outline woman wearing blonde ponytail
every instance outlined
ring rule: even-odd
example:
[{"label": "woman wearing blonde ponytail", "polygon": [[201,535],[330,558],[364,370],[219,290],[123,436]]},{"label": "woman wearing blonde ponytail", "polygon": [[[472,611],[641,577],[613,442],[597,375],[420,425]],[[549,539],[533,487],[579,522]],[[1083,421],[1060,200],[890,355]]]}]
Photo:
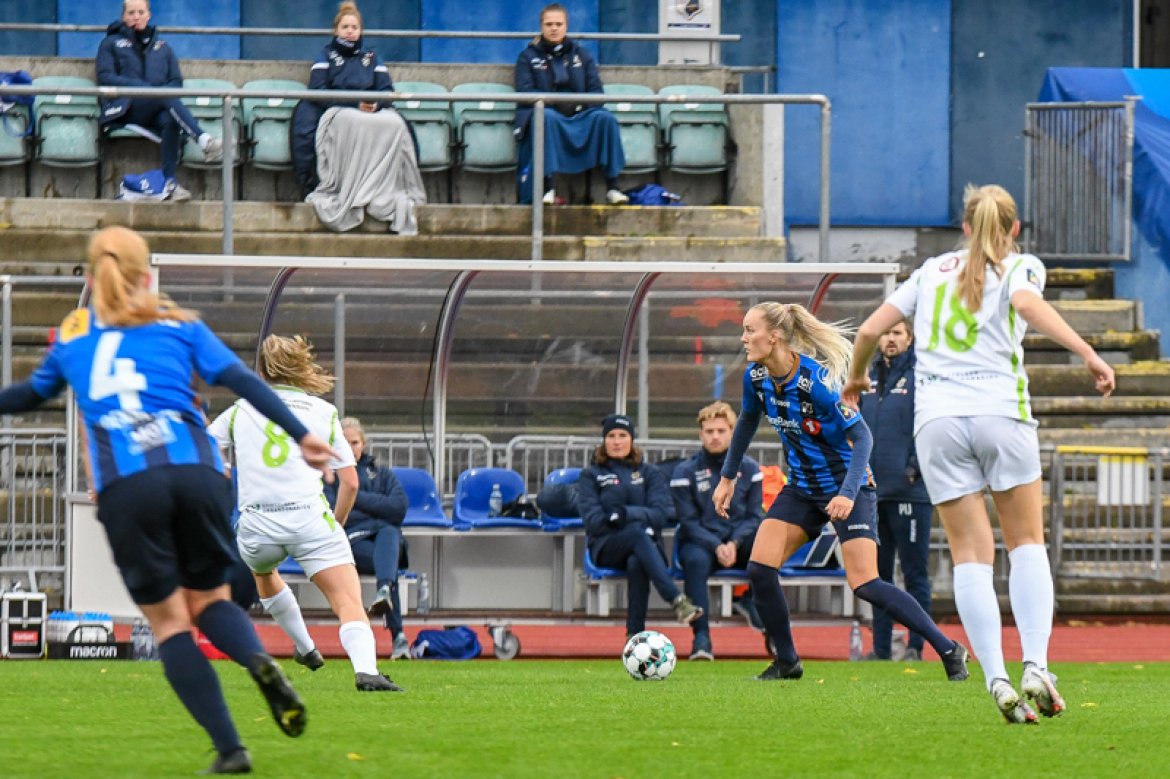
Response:
[{"label": "woman wearing blonde ponytail", "polygon": [[194,373],[208,383],[227,387],[248,400],[299,444],[304,460],[322,469],[335,454],[323,439],[310,433],[291,411],[195,315],[150,292],[149,248],[140,235],[121,226],[97,231],[87,248],[94,307],[75,310],[61,323],[58,338],[30,379],[0,390],[0,415],[30,410],[72,386],[83,418],[98,505],[97,512],[127,590],[150,622],[166,678],[184,706],[210,737],[218,755],[207,773],[242,773],[251,770],[251,760],[234,726],[215,673],[191,636],[196,625],[216,647],[249,670],[267,701],[278,726],[289,736],[299,736],[305,726],[305,707],[273,658],[266,654],[246,613],[229,600],[225,572],[232,560],[228,485],[222,474],[222,463],[196,406],[191,380]]},{"label": "woman wearing blonde ponytail", "polygon": [[985,486],[992,492],[1010,561],[1009,598],[1023,649],[1022,691],[1047,718],[1059,715],[1066,706],[1047,667],[1054,606],[1053,584],[1044,538],[1039,447],[1023,363],[1023,338],[1028,324],[1082,358],[1104,397],[1114,390],[1114,372],[1043,298],[1045,268],[1037,257],[1020,253],[1015,241],[1020,228],[1015,201],[1002,187],[967,187],[963,223],[967,248],[929,259],[860,327],[853,352],[853,370],[842,394],[849,402],[870,389],[865,369],[881,334],[904,317],[913,319],[917,349],[915,443],[924,482],[945,528],[953,561],[956,606],[997,708],[1009,723],[1035,723],[1038,715],[1013,687],[1004,663],[999,606],[993,582],[994,538],[983,496]]}]

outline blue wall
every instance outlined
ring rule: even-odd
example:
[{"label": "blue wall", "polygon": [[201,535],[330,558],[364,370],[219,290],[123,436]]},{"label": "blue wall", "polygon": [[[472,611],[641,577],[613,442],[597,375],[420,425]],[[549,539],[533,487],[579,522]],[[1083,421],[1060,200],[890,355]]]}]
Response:
[{"label": "blue wall", "polygon": [[[184,26],[238,27],[240,23],[240,0],[157,0],[151,3],[151,23],[163,29],[166,39],[179,58],[220,59],[235,59],[240,57],[239,36],[189,36],[165,34],[165,27]],[[58,0],[58,17],[61,24],[103,25],[121,19],[121,0],[105,0],[99,3],[88,0]],[[60,33],[58,37],[58,55],[68,57],[93,57],[104,35],[99,33]]]},{"label": "blue wall", "polygon": [[1022,138],[1025,104],[1036,99],[1048,66],[1096,66],[1121,67],[1130,65],[1132,2],[1124,0],[953,0],[953,109],[950,147],[952,159],[951,214],[957,218],[961,213],[961,195],[965,183],[1000,183],[1022,201],[1024,149]]},{"label": "blue wall", "polygon": [[[424,0],[422,11],[423,30],[535,31],[539,30],[539,10],[548,4],[548,0],[510,0],[492,3],[480,2],[474,6],[474,13],[469,13],[469,4],[464,0]],[[423,60],[430,62],[464,62],[513,63],[526,44],[525,39],[509,40],[448,40],[432,39],[422,42]],[[569,13],[569,30],[598,31],[598,0],[561,0]],[[589,48],[597,55],[597,44],[590,44]]]},{"label": "blue wall", "polygon": [[[269,27],[330,28],[337,10],[338,3],[315,0],[240,0],[242,27]],[[312,60],[328,40],[323,37],[272,37],[244,36],[241,40],[241,57],[248,59],[285,59]],[[393,0],[393,2],[358,3],[366,29],[419,29],[421,0]],[[417,39],[372,38],[365,42],[377,51],[384,60],[394,62],[421,61],[421,46]]]}]

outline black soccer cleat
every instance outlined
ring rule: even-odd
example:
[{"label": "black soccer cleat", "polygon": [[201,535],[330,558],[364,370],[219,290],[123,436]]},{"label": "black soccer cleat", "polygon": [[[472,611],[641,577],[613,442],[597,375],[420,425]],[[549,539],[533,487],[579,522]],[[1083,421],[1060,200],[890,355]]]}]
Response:
[{"label": "black soccer cleat", "polygon": [[315,648],[306,654],[302,655],[294,649],[294,654],[293,659],[298,664],[306,667],[311,671],[315,671],[323,667],[326,663],[318,649]]},{"label": "black soccer cleat", "polygon": [[388,677],[383,674],[367,674],[359,672],[355,674],[355,686],[358,691],[367,692],[401,692],[405,690],[396,684]]},{"label": "black soccer cleat", "polygon": [[756,680],[763,681],[790,680],[797,680],[803,677],[803,668],[799,657],[794,663],[788,664],[776,659],[759,675],[755,677]]},{"label": "black soccer cleat", "polygon": [[249,752],[242,747],[225,754],[218,754],[215,760],[210,767],[199,774],[203,775],[252,773],[252,765]]},{"label": "black soccer cleat", "polygon": [[272,657],[264,653],[258,653],[253,657],[250,672],[265,697],[277,724],[287,736],[296,737],[303,733],[307,722],[307,713],[303,703],[277,663]]},{"label": "black soccer cleat", "polygon": [[965,681],[970,676],[967,666],[969,654],[962,644],[955,642],[954,647],[940,656],[949,681]]}]

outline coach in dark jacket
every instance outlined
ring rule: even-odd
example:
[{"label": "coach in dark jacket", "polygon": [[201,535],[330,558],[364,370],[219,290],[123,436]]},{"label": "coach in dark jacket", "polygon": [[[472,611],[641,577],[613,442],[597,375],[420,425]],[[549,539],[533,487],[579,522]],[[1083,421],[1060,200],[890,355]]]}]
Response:
[{"label": "coach in dark jacket", "polygon": [[[151,24],[148,0],[124,0],[122,19],[109,25],[106,37],[99,46],[96,62],[97,83],[102,86],[131,87],[183,87],[183,79],[176,55]],[[189,199],[190,194],[174,183],[181,150],[182,133],[197,141],[203,152],[205,161],[214,162],[222,159],[222,140],[205,133],[187,108],[176,98],[119,98],[103,100],[100,122],[103,126],[118,127],[134,124],[156,134],[161,144],[161,166],[174,200]]]},{"label": "coach in dark jacket", "polygon": [[595,451],[592,464],[581,471],[577,486],[578,506],[584,522],[589,552],[595,564],[602,567],[624,570],[628,578],[627,636],[644,630],[651,582],[663,599],[671,604],[679,621],[688,624],[701,617],[702,612],[674,583],[663,553],[660,534],[672,511],[672,500],[666,478],[659,469],[645,462],[641,451],[633,446],[633,424],[626,415],[609,415],[602,422],[603,443]]},{"label": "coach in dark jacket", "polygon": [[[377,589],[374,601],[369,610],[371,616],[383,616],[387,627],[394,637],[393,658],[409,656],[409,647],[403,630],[398,585],[398,571],[407,565],[406,543],[401,529],[408,507],[406,494],[390,468],[377,465],[373,457],[365,452],[365,434],[359,420],[348,416],[341,423],[343,432],[354,453],[359,484],[358,492],[345,526],[359,573],[375,576]],[[331,506],[336,502],[337,484],[325,484],[325,493]]]},{"label": "coach in dark jacket", "polygon": [[[628,197],[618,189],[618,177],[625,163],[618,121],[605,107],[568,103],[549,105],[545,113],[545,160],[544,201],[551,205],[557,200],[552,187],[552,173],[580,173],[596,167],[603,167],[607,184],[607,202],[613,205],[628,203]],[[596,64],[589,52],[567,36],[569,14],[563,5],[554,2],[541,10],[541,35],[533,40],[520,54],[515,65],[514,85],[517,92],[564,93],[603,93],[603,87]],[[530,203],[534,193],[531,177],[532,143],[531,122],[533,107],[523,104],[516,112],[515,135],[521,143],[518,172],[521,203]]]},{"label": "coach in dark jacket", "polygon": [[[900,559],[906,589],[929,614],[931,604],[931,587],[927,568],[932,507],[919,470],[914,440],[915,357],[910,327],[904,320],[882,335],[879,341],[879,352],[871,369],[872,391],[862,394],[860,400],[861,413],[873,436],[873,448],[870,460],[877,486],[879,546],[878,557],[879,576],[886,581],[893,582],[895,557]],[[885,610],[874,607],[872,659],[891,659],[892,620]],[[924,641],[921,635],[910,633],[905,660],[920,659]]]},{"label": "coach in dark jacket", "polygon": [[[727,520],[716,513],[712,499],[713,488],[717,485],[736,421],[736,415],[728,403],[718,401],[703,408],[698,416],[702,449],[674,469],[670,485],[680,526],[676,542],[679,547],[678,559],[684,574],[684,589],[689,598],[708,613],[708,579],[715,570],[731,568],[745,568],[749,560],[755,535],[763,518],[762,489],[763,476],[757,463],[749,457],[744,457],[739,470]],[[690,660],[714,660],[707,615],[692,623],[693,639]]]}]

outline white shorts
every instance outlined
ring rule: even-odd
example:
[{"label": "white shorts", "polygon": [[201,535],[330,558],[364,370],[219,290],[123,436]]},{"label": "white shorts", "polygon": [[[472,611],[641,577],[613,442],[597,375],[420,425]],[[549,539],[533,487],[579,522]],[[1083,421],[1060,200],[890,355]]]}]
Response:
[{"label": "white shorts", "polygon": [[346,564],[355,564],[350,545],[344,530],[332,517],[332,513],[314,506],[286,511],[260,512],[248,509],[241,513],[237,529],[237,546],[244,563],[255,573],[269,573],[289,556],[295,558],[310,579],[324,569]]},{"label": "white shorts", "polygon": [[993,492],[1001,492],[1034,481],[1042,477],[1036,426],[1003,416],[938,417],[926,423],[915,436],[916,450],[924,482],[933,504],[937,505],[963,496],[980,492],[988,485]]}]

